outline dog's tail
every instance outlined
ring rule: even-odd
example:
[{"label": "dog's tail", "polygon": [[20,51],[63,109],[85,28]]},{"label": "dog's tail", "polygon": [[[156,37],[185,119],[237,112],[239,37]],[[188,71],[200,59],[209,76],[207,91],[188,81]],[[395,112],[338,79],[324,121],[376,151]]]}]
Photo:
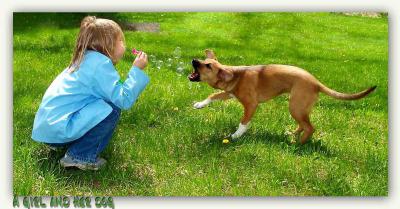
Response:
[{"label": "dog's tail", "polygon": [[334,98],[342,100],[355,100],[360,99],[366,96],[376,89],[377,86],[374,86],[367,89],[363,91],[357,93],[351,94],[341,93],[331,89],[320,83],[320,91]]}]

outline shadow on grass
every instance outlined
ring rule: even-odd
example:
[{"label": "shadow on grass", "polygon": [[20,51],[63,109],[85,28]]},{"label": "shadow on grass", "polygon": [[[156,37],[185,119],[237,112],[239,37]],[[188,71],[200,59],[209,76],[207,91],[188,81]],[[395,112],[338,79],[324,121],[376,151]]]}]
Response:
[{"label": "shadow on grass", "polygon": [[[63,188],[68,187],[72,188],[72,193],[75,192],[78,194],[90,192],[93,195],[112,195],[116,196],[133,195],[141,194],[146,196],[150,195],[154,195],[153,186],[153,177],[140,170],[143,167],[137,167],[133,165],[126,166],[123,170],[116,162],[120,159],[110,159],[105,167],[97,171],[85,171],[74,167],[68,168],[62,168],[58,161],[64,156],[66,150],[64,149],[53,151],[43,145],[38,148],[36,152],[37,164],[38,165],[37,169],[46,176],[47,175],[53,175],[57,181],[57,186],[63,187],[62,191],[69,188]],[[118,155],[112,156],[118,158]],[[121,164],[124,163],[120,161]]]},{"label": "shadow on grass", "polygon": [[267,146],[278,146],[284,151],[294,155],[303,156],[310,156],[316,153],[323,156],[328,157],[335,157],[334,153],[325,145],[319,140],[312,137],[306,144],[302,145],[298,141],[298,138],[296,143],[291,142],[294,136],[288,135],[283,133],[281,134],[277,134],[259,130],[257,133],[247,133],[239,139],[231,140],[229,144],[223,144],[222,139],[224,138],[222,133],[226,133],[228,131],[225,131],[214,133],[205,140],[200,137],[195,137],[194,142],[195,140],[199,148],[200,147],[198,152],[203,154],[209,152],[216,153],[211,150],[220,149],[226,146],[241,146],[247,144],[257,144],[261,143]]},{"label": "shadow on grass", "polygon": [[[302,145],[299,142],[299,137],[282,133],[283,134],[278,134],[260,131],[250,136],[253,140],[261,142],[268,145],[279,145],[282,149],[292,153],[293,154],[301,156],[310,155],[317,153],[323,155],[327,157],[334,157],[334,154],[323,144],[321,140],[316,139],[313,137],[310,138],[306,144]],[[296,139],[296,143],[292,143],[292,139]]]}]

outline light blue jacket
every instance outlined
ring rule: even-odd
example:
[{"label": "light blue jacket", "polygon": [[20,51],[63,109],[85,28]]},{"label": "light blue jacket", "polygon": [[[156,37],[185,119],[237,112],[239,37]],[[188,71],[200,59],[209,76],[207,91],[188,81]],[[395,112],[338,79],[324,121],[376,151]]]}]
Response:
[{"label": "light blue jacket", "polygon": [[78,139],[104,119],[112,112],[112,107],[105,102],[111,102],[122,109],[128,109],[133,105],[140,94],[149,82],[149,78],[142,70],[137,67],[132,67],[125,82],[120,82],[120,77],[111,60],[106,56],[98,52],[87,50],[78,70],[72,73],[67,72],[67,68],[54,80],[45,93],[38,111],[35,117],[32,134],[32,138],[36,141],[48,143],[63,143],[72,141]]}]

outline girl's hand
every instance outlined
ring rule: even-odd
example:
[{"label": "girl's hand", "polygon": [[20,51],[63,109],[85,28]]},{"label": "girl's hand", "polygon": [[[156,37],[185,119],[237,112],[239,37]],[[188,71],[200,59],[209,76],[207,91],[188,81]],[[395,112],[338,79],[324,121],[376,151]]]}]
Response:
[{"label": "girl's hand", "polygon": [[133,66],[135,66],[143,70],[147,65],[148,63],[147,54],[143,52],[140,52],[138,56],[136,58],[133,63]]}]

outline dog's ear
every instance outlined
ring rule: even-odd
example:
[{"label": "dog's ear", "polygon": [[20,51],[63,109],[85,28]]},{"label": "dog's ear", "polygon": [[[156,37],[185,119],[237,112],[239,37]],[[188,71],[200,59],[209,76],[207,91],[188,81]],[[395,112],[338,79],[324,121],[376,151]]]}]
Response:
[{"label": "dog's ear", "polygon": [[213,51],[209,49],[206,49],[205,52],[207,58],[217,60],[217,59]]},{"label": "dog's ear", "polygon": [[232,72],[229,70],[219,69],[221,70],[219,70],[217,75],[218,79],[225,81],[223,82],[228,82],[232,80],[233,78],[233,72]]}]

